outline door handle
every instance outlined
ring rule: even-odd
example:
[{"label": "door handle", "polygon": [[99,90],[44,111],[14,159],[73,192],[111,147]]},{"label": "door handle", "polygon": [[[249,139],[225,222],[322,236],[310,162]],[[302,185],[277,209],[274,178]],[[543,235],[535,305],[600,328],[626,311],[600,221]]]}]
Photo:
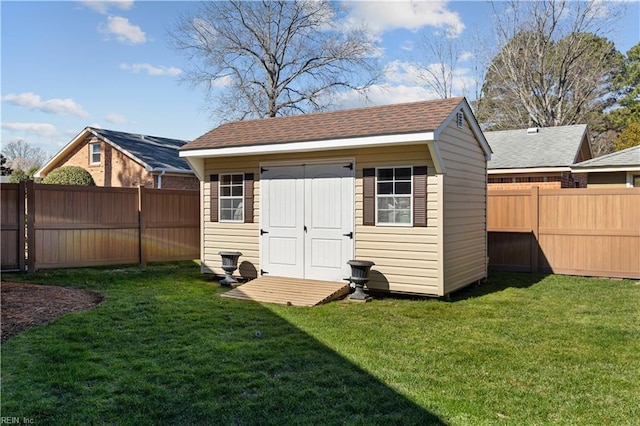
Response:
[{"label": "door handle", "polygon": [[308,226],[304,225],[304,232],[307,233],[308,229],[307,231],[307,227]]},{"label": "door handle", "polygon": [[347,236],[351,239],[353,239],[353,232],[348,232],[350,233],[343,234],[343,236]]}]

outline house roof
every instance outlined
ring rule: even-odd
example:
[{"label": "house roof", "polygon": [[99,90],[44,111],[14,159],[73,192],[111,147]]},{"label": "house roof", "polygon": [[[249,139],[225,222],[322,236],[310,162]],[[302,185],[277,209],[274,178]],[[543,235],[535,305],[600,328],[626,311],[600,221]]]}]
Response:
[{"label": "house roof", "polygon": [[185,160],[179,157],[178,153],[178,149],[188,143],[188,141],[154,136],[136,134],[97,128],[89,128],[96,136],[128,153],[133,157],[143,164],[148,171],[173,169],[171,170],[176,170],[192,171]]},{"label": "house roof", "polygon": [[91,127],[86,127],[53,157],[36,173],[35,177],[42,177],[58,166],[58,162],[62,159],[80,144],[84,142],[86,138],[92,135],[111,145],[144,167],[148,172],[160,172],[164,171],[176,173],[193,173],[187,162],[179,157],[178,149],[188,141],[147,135],[136,134]]},{"label": "house roof", "polygon": [[592,159],[584,161],[573,166],[572,168],[581,171],[588,171],[592,172],[603,171],[608,171],[605,169],[630,170],[640,170],[640,146],[636,146],[630,148]]},{"label": "house roof", "polygon": [[182,147],[181,151],[189,150],[262,145],[369,137],[384,135],[396,135],[434,131],[443,123],[462,102],[466,102],[463,97],[446,99],[371,107],[346,110],[259,119],[226,123],[199,137]]},{"label": "house roof", "polygon": [[585,124],[540,128],[535,132],[525,129],[483,132],[493,152],[492,158],[488,163],[488,170],[571,167],[577,160],[585,137],[588,143],[587,128]]}]

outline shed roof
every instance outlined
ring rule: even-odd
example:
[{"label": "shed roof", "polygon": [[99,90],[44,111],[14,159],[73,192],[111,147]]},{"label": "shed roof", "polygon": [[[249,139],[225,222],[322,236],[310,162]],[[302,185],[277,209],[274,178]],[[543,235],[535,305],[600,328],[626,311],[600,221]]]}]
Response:
[{"label": "shed roof", "polygon": [[571,168],[583,170],[581,169],[614,168],[618,168],[622,169],[631,168],[636,168],[640,167],[640,146],[636,146],[630,148],[592,159],[576,164]]},{"label": "shed roof", "polygon": [[233,122],[223,124],[182,147],[181,151],[190,150],[290,143],[295,142],[315,141],[389,135],[396,135],[425,132],[436,130],[465,99],[460,97],[441,100],[436,100],[336,111]]},{"label": "shed roof", "polygon": [[587,134],[587,126],[583,124],[575,125],[540,128],[535,132],[529,132],[525,129],[483,132],[493,152],[491,159],[488,163],[488,169],[512,169],[558,167],[569,167],[575,163],[579,155],[582,143]]}]

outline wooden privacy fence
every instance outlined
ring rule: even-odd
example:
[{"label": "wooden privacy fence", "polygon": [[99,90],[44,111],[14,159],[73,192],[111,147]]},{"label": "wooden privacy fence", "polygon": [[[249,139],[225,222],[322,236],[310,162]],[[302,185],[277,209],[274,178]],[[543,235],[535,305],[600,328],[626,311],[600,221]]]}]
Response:
[{"label": "wooden privacy fence", "polygon": [[606,189],[545,189],[533,188],[529,190],[488,190],[488,240],[489,266],[494,269],[539,272],[548,272],[562,274],[630,278],[640,278],[640,188]]},{"label": "wooden privacy fence", "polygon": [[[31,180],[25,184],[2,185],[2,270],[24,270],[26,252],[28,271],[41,269],[139,263],[144,266],[148,262],[197,259],[200,254],[200,208],[198,191],[166,190],[139,188],[113,188],[35,184]],[[24,222],[26,204],[26,228]]]},{"label": "wooden privacy fence", "polygon": [[25,190],[25,185],[13,184],[2,184],[0,188],[0,263],[1,271],[10,270],[24,270],[25,266]]}]

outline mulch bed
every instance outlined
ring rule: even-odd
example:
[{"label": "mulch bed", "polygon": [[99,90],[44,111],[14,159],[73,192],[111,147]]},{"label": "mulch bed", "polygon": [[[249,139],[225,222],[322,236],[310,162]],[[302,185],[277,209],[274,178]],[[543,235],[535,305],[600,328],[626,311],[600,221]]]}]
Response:
[{"label": "mulch bed", "polygon": [[1,282],[1,341],[5,342],[9,338],[34,327],[46,324],[67,313],[82,311],[95,307],[103,300],[103,296],[93,291],[63,287],[9,282]]}]

